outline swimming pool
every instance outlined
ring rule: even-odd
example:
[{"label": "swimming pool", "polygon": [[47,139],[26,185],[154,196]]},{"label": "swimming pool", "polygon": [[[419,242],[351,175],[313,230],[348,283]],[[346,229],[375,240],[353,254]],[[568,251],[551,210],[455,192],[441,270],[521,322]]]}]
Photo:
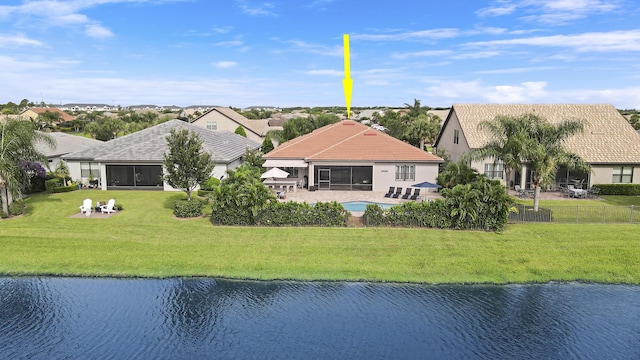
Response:
[{"label": "swimming pool", "polygon": [[386,209],[390,208],[392,206],[396,204],[381,203],[362,201],[351,201],[347,202],[341,202],[346,211],[363,212],[366,210],[366,206],[370,204],[376,204],[380,206],[381,208]]}]

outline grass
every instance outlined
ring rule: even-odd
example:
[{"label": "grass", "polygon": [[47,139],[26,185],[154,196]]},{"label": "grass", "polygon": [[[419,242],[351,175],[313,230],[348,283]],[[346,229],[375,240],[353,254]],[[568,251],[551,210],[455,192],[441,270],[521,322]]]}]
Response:
[{"label": "grass", "polygon": [[[20,217],[0,221],[0,275],[13,275],[152,277],[200,276],[248,279],[264,279],[375,281],[430,283],[511,283],[569,281],[640,284],[640,238],[638,225],[594,225],[540,224],[508,225],[504,233],[395,228],[292,228],[232,227],[212,226],[207,217],[185,220],[172,217],[172,202],[184,197],[184,193],[166,192],[81,190],[70,193],[32,196],[27,199],[28,213]],[[113,198],[126,209],[107,219],[68,217],[76,212],[85,196],[99,202]]]}]

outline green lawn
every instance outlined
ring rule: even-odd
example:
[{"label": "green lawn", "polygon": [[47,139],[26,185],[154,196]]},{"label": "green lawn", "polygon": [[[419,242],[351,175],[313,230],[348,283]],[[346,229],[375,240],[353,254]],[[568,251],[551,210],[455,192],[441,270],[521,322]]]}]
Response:
[{"label": "green lawn", "polygon": [[[518,282],[579,281],[640,284],[640,238],[638,225],[596,225],[538,224],[510,225],[500,234],[482,232],[392,228],[277,228],[212,226],[207,217],[185,220],[173,218],[171,202],[184,197],[184,193],[166,192],[81,190],[63,194],[35,195],[28,198],[28,214],[0,222],[0,275],[129,276],[146,277],[201,276],[256,279],[345,280],[441,283],[511,283]],[[68,217],[77,212],[85,196],[99,202],[113,198],[126,209],[107,219]]]}]

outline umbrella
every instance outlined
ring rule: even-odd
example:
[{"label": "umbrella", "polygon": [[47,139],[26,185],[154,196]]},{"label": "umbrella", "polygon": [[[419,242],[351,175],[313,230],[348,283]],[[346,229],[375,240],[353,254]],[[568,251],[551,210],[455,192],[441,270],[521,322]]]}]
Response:
[{"label": "umbrella", "polygon": [[289,175],[289,173],[279,168],[275,167],[271,169],[262,174],[261,177],[262,179],[273,178],[273,179],[280,178],[287,178]]},{"label": "umbrella", "polygon": [[423,188],[439,188],[443,187],[441,186],[440,185],[425,181],[426,182],[423,182],[412,185],[412,187]]}]

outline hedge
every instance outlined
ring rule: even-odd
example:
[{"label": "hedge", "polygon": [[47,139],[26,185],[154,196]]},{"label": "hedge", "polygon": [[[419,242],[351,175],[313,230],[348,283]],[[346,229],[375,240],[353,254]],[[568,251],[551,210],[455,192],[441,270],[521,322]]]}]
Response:
[{"label": "hedge", "polygon": [[71,184],[71,185],[64,187],[66,186],[60,187],[56,187],[51,190],[51,192],[56,193],[62,193],[74,191],[79,189],[78,186],[78,184]]},{"label": "hedge", "polygon": [[600,189],[599,195],[617,195],[636,196],[640,195],[640,184],[595,184],[591,187]]},{"label": "hedge", "polygon": [[60,187],[62,184],[62,180],[59,178],[51,178],[53,179],[46,180],[45,183],[45,190],[50,193],[54,192],[54,188]]},{"label": "hedge", "polygon": [[335,201],[329,202],[319,202],[314,205],[309,204],[305,202],[301,203],[291,201],[287,202],[271,201],[262,209],[258,213],[256,220],[256,225],[269,226],[346,226],[348,214],[340,202]]},{"label": "hedge", "polygon": [[201,201],[197,199],[185,200],[187,199],[183,199],[175,201],[174,206],[174,216],[182,218],[197,217],[202,215],[202,207],[203,205]]}]

